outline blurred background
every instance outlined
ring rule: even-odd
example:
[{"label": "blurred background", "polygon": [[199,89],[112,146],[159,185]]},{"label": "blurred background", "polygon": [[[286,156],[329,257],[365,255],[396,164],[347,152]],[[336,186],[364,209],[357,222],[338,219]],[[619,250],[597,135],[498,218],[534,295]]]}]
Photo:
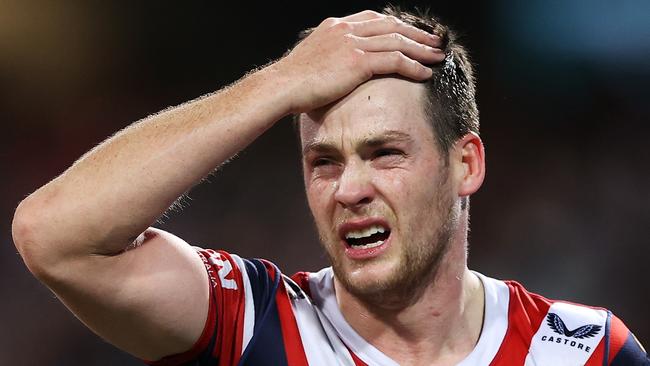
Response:
[{"label": "blurred background", "polygon": [[[646,346],[650,344],[649,282],[650,156],[648,152],[650,64],[650,1],[507,1],[406,3],[430,8],[460,32],[477,65],[479,105],[489,173],[481,191],[472,197],[470,267],[496,278],[519,280],[530,290],[546,296],[606,307],[622,318]],[[199,1],[40,1],[0,0],[0,221],[0,365],[140,365],[138,361],[100,340],[77,321],[25,268],[11,241],[11,220],[18,201],[69,167],[80,155],[116,131],[149,114],[218,89],[238,79],[247,71],[279,57],[292,45],[299,30],[316,25],[327,16],[342,16],[367,8],[378,10],[384,3],[355,0],[354,5],[331,2],[270,3]],[[296,144],[289,119],[274,127],[207,182],[192,190],[188,207],[166,219],[161,226],[195,245],[229,250],[248,257],[263,257],[274,261],[287,273],[326,266],[305,201]]]}]

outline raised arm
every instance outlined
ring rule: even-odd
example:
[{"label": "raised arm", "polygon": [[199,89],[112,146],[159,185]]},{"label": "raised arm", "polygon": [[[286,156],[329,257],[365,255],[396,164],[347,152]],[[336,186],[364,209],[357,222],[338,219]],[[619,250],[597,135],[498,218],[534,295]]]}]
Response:
[{"label": "raised arm", "polygon": [[42,281],[90,328],[116,346],[144,359],[155,359],[189,349],[201,333],[208,312],[208,278],[202,263],[191,247],[175,236],[149,227],[176,199],[234,154],[245,147],[282,117],[292,113],[308,111],[339,99],[374,75],[397,73],[416,80],[428,79],[432,72],[422,63],[436,63],[444,58],[438,38],[388,17],[367,11],[344,18],[325,20],[287,56],[217,92],[148,117],[129,126],[87,153],[61,175],[27,197],[17,208],[13,223],[14,242],[30,270]]}]

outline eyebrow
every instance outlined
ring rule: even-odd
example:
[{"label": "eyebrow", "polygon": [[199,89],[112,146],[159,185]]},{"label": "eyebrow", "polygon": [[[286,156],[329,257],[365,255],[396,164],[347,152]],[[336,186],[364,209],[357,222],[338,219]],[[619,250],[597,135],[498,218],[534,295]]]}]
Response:
[{"label": "eyebrow", "polygon": [[[404,142],[409,143],[413,141],[413,138],[408,134],[401,131],[393,130],[387,130],[376,136],[369,137],[362,139],[358,145],[369,147],[376,147],[384,145],[391,142]],[[331,153],[339,150],[335,144],[323,141],[311,141],[310,143],[306,144],[302,151],[303,156],[312,151],[323,153]]]},{"label": "eyebrow", "polygon": [[399,131],[393,130],[389,130],[384,132],[377,136],[366,138],[361,141],[361,145],[364,145],[372,147],[380,146],[392,142],[412,142],[413,138],[409,134]]}]

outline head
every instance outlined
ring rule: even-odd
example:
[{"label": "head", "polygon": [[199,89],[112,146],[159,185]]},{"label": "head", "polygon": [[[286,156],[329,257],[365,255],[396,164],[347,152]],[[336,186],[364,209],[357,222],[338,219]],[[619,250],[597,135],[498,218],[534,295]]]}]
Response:
[{"label": "head", "polygon": [[441,65],[434,65],[434,76],[426,82],[419,83],[392,76],[373,78],[336,103],[297,117],[303,154],[304,179],[308,201],[322,242],[332,263],[337,280],[350,293],[367,302],[405,304],[414,300],[425,287],[433,282],[451,247],[466,246],[468,197],[480,187],[484,174],[483,146],[478,135],[478,115],[474,95],[474,84],[471,67],[466,54],[451,32],[431,17],[419,17],[389,7],[385,12],[440,36],[444,40],[447,57]]}]

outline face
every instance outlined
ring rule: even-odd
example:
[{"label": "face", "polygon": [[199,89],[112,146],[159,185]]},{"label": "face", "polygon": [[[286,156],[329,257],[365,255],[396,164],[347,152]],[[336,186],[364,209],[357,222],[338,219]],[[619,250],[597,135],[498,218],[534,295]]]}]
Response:
[{"label": "face", "polygon": [[360,298],[370,301],[388,301],[412,296],[425,284],[433,280],[438,264],[445,252],[457,220],[454,189],[446,162],[437,149],[433,131],[422,112],[424,88],[421,84],[393,78],[382,78],[369,81],[335,104],[301,117],[301,135],[305,186],[308,200],[322,242],[331,260],[336,278],[346,290]]}]

